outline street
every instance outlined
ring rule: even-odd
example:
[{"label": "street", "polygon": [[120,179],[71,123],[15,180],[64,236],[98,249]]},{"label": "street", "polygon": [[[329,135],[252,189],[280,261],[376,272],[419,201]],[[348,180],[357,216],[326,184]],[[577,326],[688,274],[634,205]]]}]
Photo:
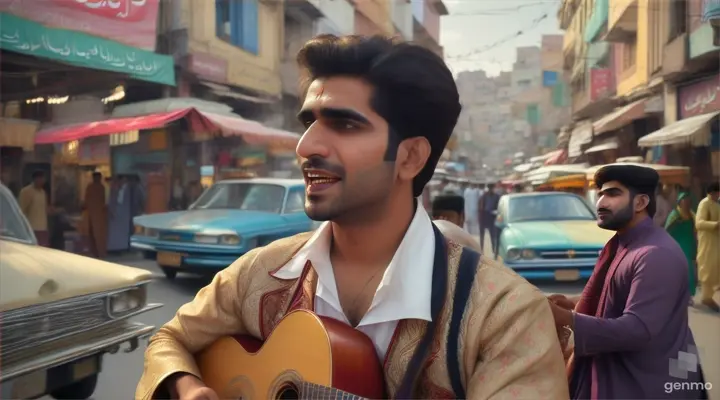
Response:
[{"label": "street", "polygon": [[[153,262],[134,258],[121,262],[127,265],[151,270],[157,276],[150,289],[149,301],[163,303],[164,307],[139,317],[138,320],[158,327],[170,319],[181,305],[191,300],[198,290],[207,283],[208,279],[199,278],[191,275],[180,275],[173,281],[167,280]],[[94,400],[126,400],[132,397],[142,371],[144,346],[130,354],[120,353],[105,356],[103,370],[100,376],[99,385],[94,395]],[[690,308],[690,323],[698,346],[701,350],[702,361],[706,380],[720,387],[720,341],[718,337],[720,330],[720,317],[700,309]],[[579,283],[538,283],[539,288],[547,293],[562,293],[568,295],[579,295],[584,284]],[[711,399],[720,399],[720,389],[714,389],[711,393]],[[50,396],[42,399],[49,400]]]}]

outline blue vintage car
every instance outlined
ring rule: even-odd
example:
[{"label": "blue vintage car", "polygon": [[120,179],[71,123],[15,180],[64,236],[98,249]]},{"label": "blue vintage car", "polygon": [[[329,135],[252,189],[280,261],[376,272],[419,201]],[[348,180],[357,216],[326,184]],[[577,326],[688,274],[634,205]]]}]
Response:
[{"label": "blue vintage car", "polygon": [[263,246],[277,239],[312,230],[313,223],[304,212],[305,187],[303,180],[253,178],[221,181],[214,184],[186,211],[182,211],[140,216],[134,219],[136,234],[131,237],[131,247],[144,251],[147,258],[155,258],[167,277],[172,280],[180,271],[200,273],[214,273],[228,266],[239,257],[256,247]]},{"label": "blue vintage car", "polygon": [[496,226],[501,229],[498,254],[505,264],[527,279],[549,279],[559,281],[573,281],[590,278],[601,249],[615,232],[597,227],[595,213],[583,198],[574,194],[563,192],[534,192],[528,193],[509,194],[502,197],[499,204]]}]

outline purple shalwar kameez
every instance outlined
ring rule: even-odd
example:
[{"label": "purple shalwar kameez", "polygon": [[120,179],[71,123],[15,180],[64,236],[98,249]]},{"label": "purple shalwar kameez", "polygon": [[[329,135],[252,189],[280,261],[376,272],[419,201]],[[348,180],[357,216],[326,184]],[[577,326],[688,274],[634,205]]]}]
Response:
[{"label": "purple shalwar kameez", "polygon": [[[571,377],[571,397],[575,399],[707,399],[698,353],[688,321],[688,266],[683,251],[666,231],[654,225],[652,219],[648,218],[619,236],[618,247],[608,270],[600,300],[598,317],[576,313],[574,317],[575,364]],[[680,351],[697,355],[697,363],[693,365],[693,356],[679,356]],[[690,361],[684,363],[675,361],[680,357]]]}]

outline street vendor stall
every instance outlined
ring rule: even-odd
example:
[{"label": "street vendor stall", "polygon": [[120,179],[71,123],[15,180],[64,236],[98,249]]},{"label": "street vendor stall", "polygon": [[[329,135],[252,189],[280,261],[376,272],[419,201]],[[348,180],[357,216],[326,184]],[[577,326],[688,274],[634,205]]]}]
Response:
[{"label": "street vendor stall", "polygon": [[587,188],[587,184],[586,173],[575,174],[551,178],[546,182],[538,186],[535,190],[542,191],[559,191],[568,192],[584,196]]},{"label": "street vendor stall", "polygon": [[571,175],[584,174],[589,165],[585,164],[569,164],[567,165],[559,165],[543,166],[525,173],[523,178],[528,183],[536,187],[546,184],[551,179]]},{"label": "street vendor stall", "polygon": [[[627,162],[615,164],[634,165],[652,168],[656,170],[660,177],[660,184],[676,188],[680,187],[685,188],[689,186],[691,180],[689,167],[664,165],[658,164],[651,164]],[[597,201],[597,190],[594,181],[594,176],[597,171],[605,165],[598,165],[587,169],[586,176],[588,186],[587,195],[587,200],[593,204]]]}]

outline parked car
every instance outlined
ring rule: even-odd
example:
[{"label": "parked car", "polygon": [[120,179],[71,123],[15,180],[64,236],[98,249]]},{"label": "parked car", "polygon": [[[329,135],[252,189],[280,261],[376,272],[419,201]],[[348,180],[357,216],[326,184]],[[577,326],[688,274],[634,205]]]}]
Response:
[{"label": "parked car", "polygon": [[2,362],[0,373],[0,399],[19,399],[34,398],[49,394],[58,399],[86,399],[92,396],[96,386],[104,354],[117,352],[124,343],[129,344],[126,353],[137,349],[140,339],[151,335],[155,327],[129,321],[129,318],[162,306],[147,303],[147,288],[151,278],[150,272],[39,246],[30,226],[9,190],[0,184],[0,358]]},{"label": "parked car", "polygon": [[131,238],[131,247],[145,252],[147,258],[155,259],[168,278],[172,279],[181,271],[205,274],[212,274],[228,266],[239,257],[256,247],[263,246],[277,239],[312,230],[314,225],[304,212],[305,187],[302,179],[251,178],[219,181],[206,190],[202,195],[188,210],[141,216],[134,218],[135,233]]},{"label": "parked car", "polygon": [[591,275],[600,252],[615,232],[602,229],[597,226],[595,213],[583,198],[574,194],[562,192],[509,193],[500,199],[496,224],[501,231],[499,238],[499,256],[505,264],[527,279],[552,279],[558,281],[575,281],[587,278]]}]

